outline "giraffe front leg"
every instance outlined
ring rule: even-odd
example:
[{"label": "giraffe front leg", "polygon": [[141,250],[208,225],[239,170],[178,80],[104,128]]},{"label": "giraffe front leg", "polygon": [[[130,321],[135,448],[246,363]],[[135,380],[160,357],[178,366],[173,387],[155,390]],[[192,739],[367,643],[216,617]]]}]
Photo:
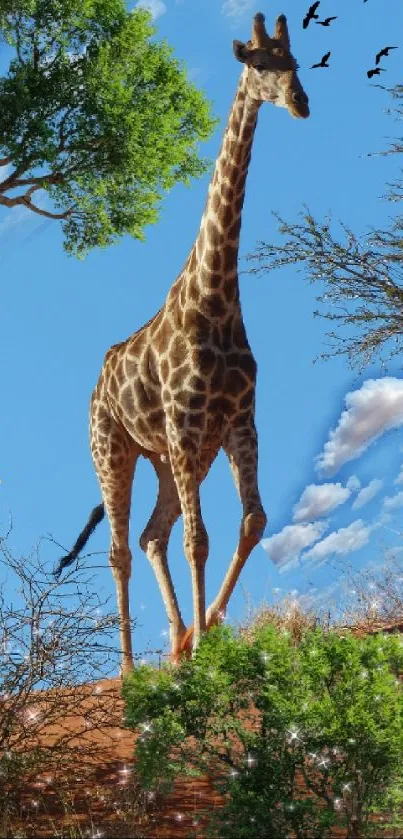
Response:
[{"label": "giraffe front leg", "polygon": [[[223,620],[230,597],[246,562],[252,550],[262,537],[267,522],[267,518],[262,505],[257,482],[258,448],[257,436],[253,416],[239,428],[229,427],[223,442],[223,447],[229,459],[231,469],[243,508],[243,513],[238,544],[230,565],[221,587],[215,599],[206,611],[206,629],[210,628]],[[190,625],[182,641],[182,651],[189,654],[191,648],[194,628]]]},{"label": "giraffe front leg", "polygon": [[243,516],[240,529],[239,541],[228,570],[221,587],[215,599],[207,611],[207,627],[220,621],[225,614],[229,600],[243,568],[254,547],[258,544],[262,537],[267,523],[267,518],[263,508],[258,487],[258,441],[253,415],[249,420],[239,428],[230,426],[223,442],[223,447],[229,459],[231,469],[243,508]]},{"label": "giraffe front leg", "polygon": [[147,525],[140,538],[140,546],[147,556],[153,568],[161,593],[167,614],[169,625],[171,648],[171,658],[174,662],[178,660],[180,654],[182,639],[186,630],[180,611],[167,560],[167,547],[172,528],[181,513],[181,506],[170,463],[161,462],[160,457],[152,455],[150,459],[156,471],[159,483],[159,488],[157,502]]},{"label": "giraffe front leg", "polygon": [[208,554],[208,537],[201,513],[199,489],[200,483],[200,462],[198,441],[189,436],[182,436],[177,435],[174,442],[169,442],[170,461],[181,505],[184,523],[184,551],[190,567],[192,586],[194,623],[193,648],[197,646],[206,627],[205,600],[205,565]]}]

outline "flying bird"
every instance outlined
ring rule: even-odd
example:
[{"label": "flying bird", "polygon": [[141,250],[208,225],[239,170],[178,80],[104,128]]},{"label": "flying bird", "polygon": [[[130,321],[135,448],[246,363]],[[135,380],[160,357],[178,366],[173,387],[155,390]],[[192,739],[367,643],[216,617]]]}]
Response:
[{"label": "flying bird", "polygon": [[303,27],[305,30],[308,26],[311,20],[315,18],[318,19],[319,17],[320,16],[316,14],[316,11],[320,4],[320,0],[316,0],[309,8],[308,11],[303,20]]},{"label": "flying bird", "polygon": [[381,72],[386,70],[383,68],[377,67],[377,68],[367,71],[367,77],[370,78],[375,75],[379,75],[380,73]]},{"label": "flying bird", "polygon": [[333,16],[327,18],[322,21],[316,21],[316,25],[320,25],[328,27],[330,24],[330,22],[337,19],[337,16]]},{"label": "flying bird", "polygon": [[325,62],[327,62],[331,54],[330,50],[322,57],[320,62],[313,65],[312,65],[311,69],[322,67],[329,67],[329,64]]},{"label": "flying bird", "polygon": [[380,60],[383,56],[387,57],[389,53],[389,50],[399,48],[395,46],[390,46],[384,48],[377,53],[375,61],[376,65],[378,65],[380,61]]}]

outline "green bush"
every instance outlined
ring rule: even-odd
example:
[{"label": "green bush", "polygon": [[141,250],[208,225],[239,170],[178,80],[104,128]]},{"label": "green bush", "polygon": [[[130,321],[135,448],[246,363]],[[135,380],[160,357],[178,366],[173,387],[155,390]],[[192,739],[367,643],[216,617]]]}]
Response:
[{"label": "green bush", "polygon": [[[297,644],[287,632],[271,625],[259,626],[247,639],[228,628],[216,627],[204,638],[193,659],[183,661],[178,668],[166,667],[159,671],[149,666],[139,667],[123,682],[127,726],[141,733],[136,746],[136,759],[142,783],[149,788],[166,789],[178,775],[208,773],[223,795],[224,805],[209,827],[209,836],[217,835],[221,839],[274,836],[283,839],[293,831],[297,839],[327,837],[334,825],[347,828],[347,836],[372,835],[371,814],[392,814],[380,824],[398,824],[402,798],[403,696],[398,676],[403,670],[403,643],[399,636],[377,634],[361,638],[320,629],[308,629]],[[381,829],[379,821],[375,827],[378,837]]]}]

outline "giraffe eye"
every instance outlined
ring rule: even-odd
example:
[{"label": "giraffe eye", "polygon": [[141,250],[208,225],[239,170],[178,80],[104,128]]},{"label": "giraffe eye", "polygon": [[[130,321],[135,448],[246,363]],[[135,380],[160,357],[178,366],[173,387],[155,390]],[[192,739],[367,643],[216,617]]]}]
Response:
[{"label": "giraffe eye", "polygon": [[308,98],[305,93],[294,92],[292,95],[293,101],[297,103],[298,104],[302,103],[306,103],[308,102]]},{"label": "giraffe eye", "polygon": [[261,64],[256,64],[258,65],[254,65],[254,69],[256,69],[259,73],[263,72],[266,68],[265,66]]}]

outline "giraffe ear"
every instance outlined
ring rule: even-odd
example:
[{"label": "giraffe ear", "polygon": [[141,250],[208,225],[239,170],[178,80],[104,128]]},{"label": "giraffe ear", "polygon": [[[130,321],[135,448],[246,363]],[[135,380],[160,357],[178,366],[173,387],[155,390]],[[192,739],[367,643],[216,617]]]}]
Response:
[{"label": "giraffe ear", "polygon": [[249,56],[249,51],[246,44],[238,40],[233,40],[233,51],[236,59],[244,64],[246,62]]}]

